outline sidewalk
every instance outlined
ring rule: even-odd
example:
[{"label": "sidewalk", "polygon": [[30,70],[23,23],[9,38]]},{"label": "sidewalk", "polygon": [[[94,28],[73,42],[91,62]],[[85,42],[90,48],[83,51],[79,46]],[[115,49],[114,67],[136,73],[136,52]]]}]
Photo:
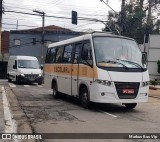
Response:
[{"label": "sidewalk", "polygon": [[4,128],[5,126],[4,122],[5,124],[4,119],[4,111],[3,106],[2,93],[2,89],[1,91],[2,87],[1,85],[0,88],[0,133],[4,133]]},{"label": "sidewalk", "polygon": [[151,90],[150,88],[149,92],[149,96],[153,97],[160,98],[160,90]]},{"label": "sidewalk", "polygon": [[155,85],[157,86],[151,85],[150,85],[149,89],[150,88],[149,92],[149,96],[153,97],[160,98],[160,85]]}]

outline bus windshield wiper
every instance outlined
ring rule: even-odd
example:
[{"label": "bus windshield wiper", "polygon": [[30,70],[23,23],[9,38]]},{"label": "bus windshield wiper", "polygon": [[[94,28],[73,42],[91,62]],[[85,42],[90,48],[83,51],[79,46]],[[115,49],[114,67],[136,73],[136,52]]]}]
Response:
[{"label": "bus windshield wiper", "polygon": [[119,64],[126,68],[128,70],[130,69],[125,65],[124,64],[113,60],[109,60],[105,61],[104,60],[97,63],[108,63]]},{"label": "bus windshield wiper", "polygon": [[145,69],[140,65],[138,63],[126,60],[117,59],[117,60],[127,62],[132,64],[142,69],[143,70]]}]

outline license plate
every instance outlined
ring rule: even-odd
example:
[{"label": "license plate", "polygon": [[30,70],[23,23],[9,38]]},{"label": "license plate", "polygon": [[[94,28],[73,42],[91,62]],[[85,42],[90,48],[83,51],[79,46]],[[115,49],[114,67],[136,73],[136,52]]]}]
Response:
[{"label": "license plate", "polygon": [[134,89],[123,89],[123,94],[134,94]]}]

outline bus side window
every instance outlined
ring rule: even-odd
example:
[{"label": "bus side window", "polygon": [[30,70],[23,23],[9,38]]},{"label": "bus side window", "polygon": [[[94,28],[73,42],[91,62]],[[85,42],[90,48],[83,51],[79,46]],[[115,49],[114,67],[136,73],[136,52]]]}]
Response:
[{"label": "bus side window", "polygon": [[54,63],[55,62],[56,48],[50,48],[52,49],[48,49],[47,51],[45,63]]},{"label": "bus side window", "polygon": [[48,49],[46,55],[45,63],[49,63],[50,61],[49,62],[51,49]]},{"label": "bus side window", "polygon": [[58,47],[58,49],[56,57],[56,61],[54,62],[58,63],[62,63],[63,59],[62,61],[63,57],[62,59],[63,56],[64,46],[60,46],[62,47]]},{"label": "bus side window", "polygon": [[63,62],[66,63],[70,63],[71,62],[72,52],[72,45],[68,45],[66,46],[65,46],[63,58]]},{"label": "bus side window", "polygon": [[51,51],[50,55],[51,53],[50,58],[50,63],[54,63],[55,61],[56,52],[56,48],[52,48]]},{"label": "bus side window", "polygon": [[78,43],[80,44],[76,44],[75,47],[74,58],[73,63],[76,64],[79,62],[80,54],[81,49],[82,47],[82,43]]},{"label": "bus side window", "polygon": [[[93,64],[93,58],[92,58],[92,49],[91,49],[91,44],[90,44],[90,41],[88,41],[84,43],[83,48],[82,48],[81,58],[82,58],[82,60],[81,61],[82,63],[86,64],[86,60],[91,65]],[[83,59],[83,57],[85,58]],[[84,56],[85,56],[85,57]]]}]

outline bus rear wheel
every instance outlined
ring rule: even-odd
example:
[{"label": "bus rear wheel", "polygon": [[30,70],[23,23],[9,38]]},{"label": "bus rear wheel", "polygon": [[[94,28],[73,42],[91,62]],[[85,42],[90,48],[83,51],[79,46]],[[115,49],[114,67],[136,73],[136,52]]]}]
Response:
[{"label": "bus rear wheel", "polygon": [[128,104],[124,104],[126,108],[130,110],[135,108],[137,104],[138,103],[130,103]]},{"label": "bus rear wheel", "polygon": [[57,89],[57,84],[55,83],[52,84],[53,96],[55,99],[58,98],[59,95]]},{"label": "bus rear wheel", "polygon": [[81,92],[80,95],[80,99],[81,105],[85,108],[89,108],[90,104],[88,91],[87,88],[84,87]]}]

